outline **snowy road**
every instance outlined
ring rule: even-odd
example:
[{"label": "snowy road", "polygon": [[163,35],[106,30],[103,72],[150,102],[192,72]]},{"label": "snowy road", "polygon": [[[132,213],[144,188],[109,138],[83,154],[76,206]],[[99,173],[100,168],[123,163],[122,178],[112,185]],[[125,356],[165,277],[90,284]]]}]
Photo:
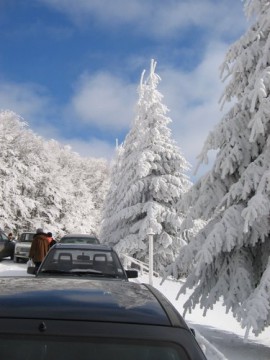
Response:
[{"label": "snowy road", "polygon": [[[197,333],[198,340],[205,349],[208,360],[270,360],[270,328],[258,337],[250,335],[249,339],[245,342],[243,337],[244,331],[230,314],[226,314],[220,303],[215,308],[215,309],[209,312],[206,317],[202,316],[202,311],[199,309],[186,316],[189,325],[195,329]],[[154,286],[160,290],[174,305],[181,314],[183,312],[182,305],[185,298],[175,301],[176,295],[179,290],[180,284],[174,281],[166,281],[162,286],[159,279],[154,278]],[[33,277],[26,274],[26,264],[21,263],[17,264],[10,260],[3,260],[0,264],[0,276],[8,276],[12,275]],[[138,279],[142,282],[148,282],[147,276],[143,276]]]},{"label": "snowy road", "polygon": [[[213,310],[208,311],[206,316],[203,316],[203,311],[199,308],[195,308],[191,314],[187,314],[185,319],[189,324],[199,334],[214,347],[211,354],[206,352],[208,360],[270,360],[270,328],[266,329],[260,336],[256,337],[252,334],[250,334],[248,339],[244,341],[244,334],[245,332],[231,314],[226,314],[224,308],[221,303],[217,303]],[[175,281],[166,281],[162,286],[157,281],[154,285],[171,301],[181,314],[183,313],[183,309],[182,305],[187,297],[187,295],[182,295],[179,300],[175,300],[180,287],[179,283]],[[218,350],[220,354],[214,352]]]},{"label": "snowy road", "polygon": [[226,356],[227,359],[232,360],[270,360],[270,348],[262,344],[253,341],[249,341],[245,344],[242,336],[222,330],[208,326],[204,325],[200,325],[196,324],[194,327],[212,344],[222,353]]}]

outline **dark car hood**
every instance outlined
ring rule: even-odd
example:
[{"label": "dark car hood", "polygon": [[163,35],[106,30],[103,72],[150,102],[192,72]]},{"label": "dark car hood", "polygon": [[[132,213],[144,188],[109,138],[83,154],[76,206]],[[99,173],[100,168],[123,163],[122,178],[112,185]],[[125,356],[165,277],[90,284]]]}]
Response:
[{"label": "dark car hood", "polygon": [[22,318],[65,319],[120,322],[166,325],[170,326],[170,322],[165,312],[151,292],[148,291],[144,285],[130,282],[100,281],[83,279],[43,278],[31,278],[14,277],[10,278],[0,278],[0,318]]}]

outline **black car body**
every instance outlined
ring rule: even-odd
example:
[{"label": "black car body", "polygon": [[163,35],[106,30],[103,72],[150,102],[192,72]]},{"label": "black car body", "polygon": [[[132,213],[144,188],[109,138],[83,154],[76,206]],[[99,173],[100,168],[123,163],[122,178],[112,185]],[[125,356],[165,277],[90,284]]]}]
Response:
[{"label": "black car body", "polygon": [[0,262],[3,258],[10,257],[12,260],[14,256],[15,241],[10,241],[5,233],[0,228]]},{"label": "black car body", "polygon": [[47,278],[24,278],[0,278],[0,359],[19,360],[23,359],[32,360],[120,360],[124,359],[133,360],[206,360],[193,334],[183,319],[173,306],[159,291],[148,285],[129,282],[101,281],[79,279],[75,281],[71,279]]},{"label": "black car body", "polygon": [[76,277],[80,276],[103,279],[109,278],[116,280],[128,280],[129,277],[137,277],[138,275],[137,271],[133,270],[124,270],[120,260],[116,252],[111,247],[104,245],[78,244],[68,244],[56,243],[49,251],[39,268],[36,276],[44,276],[48,277],[55,276],[71,276]]}]

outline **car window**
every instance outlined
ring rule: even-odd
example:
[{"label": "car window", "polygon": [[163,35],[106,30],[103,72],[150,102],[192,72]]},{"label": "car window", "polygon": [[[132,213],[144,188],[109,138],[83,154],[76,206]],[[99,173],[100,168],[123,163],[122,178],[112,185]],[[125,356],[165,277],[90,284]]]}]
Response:
[{"label": "car window", "polygon": [[1,232],[0,235],[0,241],[4,241],[8,240],[8,237],[5,235],[6,234]]},{"label": "car window", "polygon": [[115,341],[105,338],[95,341],[89,338],[82,340],[66,338],[49,338],[33,337],[27,336],[22,339],[12,338],[4,339],[0,338],[0,353],[1,359],[16,360],[21,360],[23,353],[23,358],[29,360],[38,360],[36,359],[48,360],[136,360],[190,360],[183,348],[174,344],[166,343],[159,343],[121,340]]},{"label": "car window", "polygon": [[118,257],[114,251],[105,251],[93,249],[83,249],[79,248],[64,249],[58,248],[52,248],[41,266],[40,272],[58,271],[73,272],[92,272],[114,276],[121,277],[125,277],[123,269]]},{"label": "car window", "polygon": [[83,244],[99,244],[99,242],[97,238],[93,237],[63,237],[60,241],[61,243],[78,244],[76,243]]},{"label": "car window", "polygon": [[19,241],[22,242],[32,242],[33,238],[35,234],[36,233],[22,233],[20,237],[19,236]]},{"label": "car window", "polygon": [[26,233],[22,240],[24,242],[32,242],[34,234],[35,233]]}]

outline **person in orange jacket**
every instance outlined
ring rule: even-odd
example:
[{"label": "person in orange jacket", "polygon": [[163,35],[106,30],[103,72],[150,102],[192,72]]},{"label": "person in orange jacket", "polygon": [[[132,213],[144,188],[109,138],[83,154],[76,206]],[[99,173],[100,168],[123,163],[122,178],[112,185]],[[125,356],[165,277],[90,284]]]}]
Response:
[{"label": "person in orange jacket", "polygon": [[40,265],[47,253],[49,249],[49,243],[46,235],[41,228],[38,228],[35,235],[34,235],[32,243],[30,248],[29,257],[34,263],[37,271]]},{"label": "person in orange jacket", "polygon": [[45,235],[47,235],[47,239],[49,243],[49,248],[51,248],[55,243],[56,245],[56,242],[53,237],[51,232],[49,232]]}]

